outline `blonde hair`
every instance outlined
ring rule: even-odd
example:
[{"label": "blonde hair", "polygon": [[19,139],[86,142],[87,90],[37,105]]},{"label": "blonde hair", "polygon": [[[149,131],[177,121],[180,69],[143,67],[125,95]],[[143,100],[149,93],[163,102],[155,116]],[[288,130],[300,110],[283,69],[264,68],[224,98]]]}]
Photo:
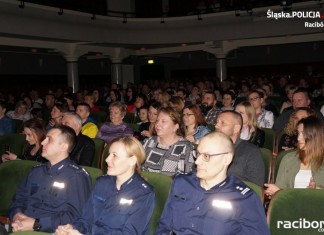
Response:
[{"label": "blonde hair", "polygon": [[135,168],[135,169],[140,176],[141,174],[141,166],[144,162],[146,157],[145,152],[145,151],[142,145],[137,139],[133,137],[126,136],[124,137],[120,137],[113,140],[110,144],[110,146],[114,143],[118,142],[122,143],[125,147],[125,149],[129,157],[135,156],[137,160],[137,162]]},{"label": "blonde hair", "polygon": [[314,111],[311,109],[307,107],[299,107],[301,108],[296,108],[292,113],[284,129],[284,131],[287,135],[291,136],[297,134],[297,130],[296,132],[297,125],[295,124],[295,120],[297,112],[300,111],[304,111],[306,112],[308,116],[314,115]]},{"label": "blonde hair", "polygon": [[253,137],[254,137],[255,134],[258,127],[257,121],[256,112],[254,108],[251,104],[251,103],[247,101],[244,101],[240,103],[236,106],[241,106],[245,108],[245,111],[247,116],[249,120],[248,124],[249,130],[249,132],[250,130]]}]

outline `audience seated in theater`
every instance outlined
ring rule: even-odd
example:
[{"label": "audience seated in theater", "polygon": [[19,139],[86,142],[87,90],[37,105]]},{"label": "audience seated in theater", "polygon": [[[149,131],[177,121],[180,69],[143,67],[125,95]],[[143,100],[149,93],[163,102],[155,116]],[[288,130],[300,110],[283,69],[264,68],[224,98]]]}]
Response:
[{"label": "audience seated in theater", "polygon": [[144,148],[147,156],[145,163],[143,165],[143,169],[154,172],[159,172],[169,176],[173,176],[179,173],[188,173],[192,171],[194,162],[193,155],[193,145],[187,140],[183,136],[181,128],[181,115],[172,108],[169,107],[159,109],[157,120],[155,126],[155,130],[158,136],[153,136],[146,140],[144,144]]},{"label": "audience seated in theater", "polygon": [[51,113],[52,109],[55,104],[55,98],[54,94],[50,93],[48,93],[45,97],[45,106],[44,104],[42,111],[43,115],[43,119],[46,123],[47,122],[51,119]]},{"label": "audience seated in theater", "polygon": [[248,98],[250,103],[251,103],[255,110],[257,119],[258,127],[263,128],[272,128],[272,127],[274,123],[274,116],[272,112],[270,111],[268,111],[263,108],[264,100],[264,93],[257,90],[253,90],[249,95]]},{"label": "audience seated in theater", "polygon": [[92,94],[92,95],[94,99],[94,105],[97,106],[104,106],[105,104],[104,99],[103,99],[99,90],[100,89],[93,89]]},{"label": "audience seated in theater", "polygon": [[81,216],[71,224],[63,225],[58,227],[55,234],[59,235],[74,234],[74,235],[89,234],[150,234],[150,225],[155,205],[155,194],[153,189],[141,176],[141,165],[145,159],[145,153],[141,144],[134,137],[121,137],[114,140],[111,144],[109,150],[109,155],[105,156],[108,167],[107,175],[99,177],[85,207]]},{"label": "audience seated in theater", "polygon": [[135,118],[138,114],[138,112],[141,107],[146,105],[147,103],[147,97],[144,95],[140,93],[140,94],[137,95],[135,101],[133,109],[131,112],[135,114]]},{"label": "audience seated in theater", "polygon": [[220,112],[221,111],[216,105],[216,96],[214,92],[210,91],[206,91],[203,96],[201,107],[202,112],[205,116],[205,120],[207,124],[214,124],[217,116]]},{"label": "audience seated in theater", "polygon": [[314,111],[311,109],[307,107],[299,107],[301,108],[296,108],[291,115],[287,124],[285,128],[284,129],[284,133],[281,137],[279,141],[278,147],[278,151],[288,150],[290,149],[297,148],[297,142],[298,144],[297,137],[297,123],[303,118],[305,118],[311,115],[314,115]]},{"label": "audience seated in theater", "polygon": [[[132,87],[128,87],[126,91],[126,94],[124,98],[125,104],[128,105],[127,112],[131,112],[132,112],[137,95],[136,90]],[[130,111],[129,110],[130,108]]]},{"label": "audience seated in theater", "polygon": [[61,125],[62,123],[62,118],[64,113],[68,111],[68,108],[67,103],[56,102],[53,107],[51,111],[51,118],[48,123],[46,127],[46,129],[47,131],[54,127],[57,127]]},{"label": "audience seated in theater", "polygon": [[82,123],[82,128],[81,130],[82,134],[87,136],[91,138],[95,138],[98,132],[98,128],[96,124],[94,123],[96,122],[93,118],[89,117],[90,115],[90,106],[86,103],[81,103],[77,105],[76,113],[81,117]]},{"label": "audience seated in theater", "polygon": [[177,112],[182,113],[182,111],[184,107],[184,100],[178,96],[172,96],[169,100],[169,107],[170,107],[174,108]]},{"label": "audience seated in theater", "polygon": [[81,215],[82,209],[86,202],[91,192],[91,180],[88,173],[69,159],[69,153],[74,146],[75,134],[71,128],[65,126],[61,126],[50,129],[42,143],[43,148],[42,155],[50,162],[33,167],[22,183],[18,187],[11,206],[8,213],[11,223],[13,232],[24,231],[39,231],[53,233],[58,226],[67,223],[71,223]]},{"label": "audience seated in theater", "polygon": [[32,108],[41,108],[44,102],[39,96],[39,94],[38,90],[34,89],[30,90],[29,94],[32,100],[33,106]]},{"label": "audience seated in theater", "polygon": [[144,105],[145,106],[140,107],[137,115],[139,118],[140,122],[136,124],[140,125],[146,123],[150,122],[149,121],[148,116],[148,106]]},{"label": "audience seated in theater", "polygon": [[263,106],[265,110],[270,111],[272,112],[275,117],[278,117],[279,115],[279,111],[277,107],[274,99],[278,97],[274,97],[273,94],[272,90],[273,88],[271,84],[269,83],[267,83],[262,86],[262,89],[257,89],[262,92],[263,92],[264,96],[264,101]]},{"label": "audience seated in theater", "polygon": [[[31,109],[32,111],[33,105],[31,97],[27,96],[29,95],[24,95],[26,96],[23,96],[22,100],[26,103],[26,107],[27,109],[26,114],[30,113]],[[41,107],[40,105],[39,107]]]},{"label": "audience seated in theater", "polygon": [[324,125],[322,121],[315,116],[310,116],[300,120],[297,125],[298,137],[297,136],[298,144],[298,150],[287,154],[282,160],[280,164],[278,173],[275,184],[264,184],[267,188],[265,192],[268,195],[274,195],[279,189],[294,188],[301,188],[322,189],[324,185]]},{"label": "audience seated in theater", "polygon": [[155,129],[155,124],[156,122],[159,109],[162,107],[161,103],[157,102],[153,102],[149,107],[148,114],[148,119],[150,121],[146,123],[142,123],[139,127],[139,135],[138,139],[141,141],[142,141],[146,138],[148,138],[156,134]]},{"label": "audience seated in theater", "polygon": [[31,118],[30,113],[31,112],[27,112],[27,106],[26,102],[22,101],[18,101],[15,107],[15,110],[9,111],[6,114],[6,116],[12,119],[16,119],[20,120],[25,121],[29,120]]},{"label": "audience seated in theater", "polygon": [[85,104],[86,102],[89,106],[90,108],[90,112],[92,113],[101,111],[99,109],[99,106],[95,105],[94,102],[94,98],[92,94],[87,94],[85,97]]},{"label": "audience seated in theater", "polygon": [[74,98],[73,94],[67,94],[64,96],[64,100],[67,104],[68,108],[68,112],[74,112],[76,111]]},{"label": "audience seated in theater", "polygon": [[242,180],[246,180],[254,183],[261,186],[263,185],[265,171],[264,164],[261,154],[260,149],[256,146],[248,141],[240,139],[240,135],[243,122],[242,118],[240,114],[234,111],[223,111],[218,115],[215,126],[217,130],[222,132],[231,138],[234,144],[235,151],[234,158],[228,170],[228,174],[232,174]]},{"label": "audience seated in theater", "polygon": [[86,166],[92,166],[93,158],[94,160],[95,150],[95,145],[92,139],[87,136],[82,134],[81,131],[82,122],[80,117],[78,114],[74,113],[65,113],[62,120],[62,125],[68,126],[72,128],[75,132],[76,136],[76,141],[75,145],[70,154],[70,157],[73,161],[79,165]]},{"label": "audience seated in theater", "polygon": [[104,140],[106,144],[108,144],[114,139],[118,137],[125,136],[133,136],[133,132],[132,130],[127,123],[123,122],[123,118],[125,117],[126,113],[126,105],[124,104],[119,101],[115,101],[110,104],[109,108],[109,112],[110,122],[106,122],[102,124],[102,125],[99,129],[97,136],[97,138]]},{"label": "audience seated in theater", "polygon": [[168,103],[171,97],[168,92],[164,91],[161,91],[158,96],[158,100],[157,101],[162,104],[162,107],[168,107],[169,105],[169,103]]},{"label": "audience seated in theater", "polygon": [[48,161],[46,159],[42,157],[42,146],[41,144],[43,140],[44,140],[46,135],[46,131],[44,127],[42,122],[36,119],[30,119],[24,123],[24,133],[26,137],[26,141],[27,143],[24,148],[23,153],[21,156],[17,156],[16,154],[9,151],[6,151],[2,156],[2,161],[4,162],[10,160],[30,160],[39,162],[43,163]]},{"label": "audience seated in theater", "polygon": [[176,96],[180,97],[184,102],[184,105],[185,107],[191,104],[192,103],[188,100],[187,99],[187,94],[185,89],[184,88],[181,88],[177,89],[177,91]]},{"label": "audience seated in theater", "polygon": [[230,138],[222,133],[218,132],[213,132],[203,137],[199,144],[196,153],[196,158],[197,172],[184,175],[180,175],[176,176],[171,187],[171,191],[164,207],[159,223],[156,235],[177,234],[233,234],[256,235],[270,235],[263,207],[259,196],[250,188],[235,176],[227,174],[227,170],[233,158],[234,152],[233,144]]},{"label": "audience seated in theater", "polygon": [[287,108],[292,107],[292,102],[293,94],[297,88],[295,85],[291,84],[290,84],[288,85],[287,85],[285,89],[286,93],[286,95],[287,99],[283,102],[280,109],[280,113],[281,113]]},{"label": "audience seated in theater", "polygon": [[228,110],[234,110],[234,105],[233,107],[235,100],[235,94],[231,91],[226,91],[223,93],[222,104],[223,106],[221,107],[221,111]]},{"label": "audience seated in theater", "polygon": [[[276,120],[274,124],[273,129],[277,132],[281,132],[288,122],[289,119],[294,109],[301,107],[310,107],[311,103],[307,89],[303,88],[298,88],[298,89],[294,91],[292,101],[293,102],[292,107],[286,108]],[[324,118],[322,114],[318,111],[314,109],[315,115],[324,121]]]},{"label": "audience seated in theater", "polygon": [[195,104],[199,104],[201,102],[201,98],[199,94],[199,88],[197,86],[193,86],[191,90],[191,92],[188,97],[187,99],[190,103]]},{"label": "audience seated in theater", "polygon": [[258,128],[256,115],[254,107],[247,101],[243,101],[236,106],[235,111],[241,114],[243,120],[242,131],[241,129],[240,139],[245,140],[247,140],[259,147],[262,148],[264,144],[265,139],[265,135],[264,131],[259,128]]},{"label": "audience seated in theater", "polygon": [[110,92],[110,96],[108,97],[106,101],[108,104],[109,105],[114,102],[117,101],[121,101],[121,96],[120,92],[116,89],[112,89]]},{"label": "audience seated in theater", "polygon": [[204,118],[198,105],[190,105],[186,107],[185,107],[182,114],[183,126],[184,126],[185,138],[191,142],[192,143],[198,144],[202,137],[209,133],[210,129],[206,126],[207,124]]},{"label": "audience seated in theater", "polygon": [[14,132],[14,124],[12,120],[13,119],[11,119],[5,115],[6,113],[7,104],[3,101],[0,101],[0,135],[10,134]]}]

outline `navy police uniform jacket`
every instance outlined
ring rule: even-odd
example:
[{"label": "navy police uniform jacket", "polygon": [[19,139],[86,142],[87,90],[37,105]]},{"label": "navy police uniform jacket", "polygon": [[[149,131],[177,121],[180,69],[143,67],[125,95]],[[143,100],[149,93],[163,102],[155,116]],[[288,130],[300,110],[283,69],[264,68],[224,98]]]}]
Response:
[{"label": "navy police uniform jacket", "polygon": [[59,225],[71,223],[81,215],[82,209],[86,202],[91,192],[91,180],[89,174],[82,168],[74,163],[70,158],[67,158],[52,166],[48,163],[33,167],[28,175],[18,188],[14,197],[13,202],[9,211],[9,217],[12,219],[16,213],[21,212],[32,218],[39,218],[41,227],[40,230],[47,232],[54,232]]},{"label": "navy police uniform jacket", "polygon": [[236,235],[270,235],[263,207],[260,199],[252,189],[245,185],[242,181],[235,177],[230,175],[224,181],[210,189],[206,190],[200,186],[200,181],[194,172],[187,175],[180,175],[175,178],[168,198],[163,211],[156,234],[169,234],[172,230],[175,234],[188,235],[196,234],[211,235],[227,235],[231,234]]},{"label": "navy police uniform jacket", "polygon": [[136,234],[150,234],[150,224],[155,205],[155,194],[153,188],[143,179],[136,172],[131,178],[121,185],[120,190],[117,190],[116,185],[116,176],[102,176],[98,178],[93,191],[82,213],[82,217],[73,223],[73,227],[83,234],[92,234],[96,235],[107,234],[121,235]]}]

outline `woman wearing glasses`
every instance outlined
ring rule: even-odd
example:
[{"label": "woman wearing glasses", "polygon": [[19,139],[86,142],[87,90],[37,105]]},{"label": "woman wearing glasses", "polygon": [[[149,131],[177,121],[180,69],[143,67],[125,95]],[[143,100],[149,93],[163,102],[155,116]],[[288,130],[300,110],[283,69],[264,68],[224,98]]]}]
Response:
[{"label": "woman wearing glasses", "polygon": [[257,90],[254,90],[249,94],[248,99],[250,103],[251,103],[255,110],[257,118],[258,127],[261,128],[272,128],[272,127],[274,123],[274,116],[272,112],[270,111],[268,111],[263,108],[264,100],[264,93]]},{"label": "woman wearing glasses", "polygon": [[204,118],[198,105],[190,105],[185,108],[184,109],[182,114],[183,114],[182,120],[183,120],[185,134],[185,138],[191,142],[194,143],[198,144],[201,138],[210,132],[210,128],[206,127],[207,124]]}]

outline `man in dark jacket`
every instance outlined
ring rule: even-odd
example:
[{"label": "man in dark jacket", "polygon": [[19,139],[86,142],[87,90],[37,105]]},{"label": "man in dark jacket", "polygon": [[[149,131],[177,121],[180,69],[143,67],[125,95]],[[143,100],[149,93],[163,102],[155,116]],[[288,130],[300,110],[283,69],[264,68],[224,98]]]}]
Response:
[{"label": "man in dark jacket", "polygon": [[87,136],[82,134],[81,131],[82,125],[82,121],[79,115],[74,113],[65,113],[62,119],[62,124],[70,127],[75,131],[76,135],[76,143],[70,155],[70,158],[75,162],[80,165],[85,166],[91,166],[94,158],[95,150],[95,145],[92,139]]}]

